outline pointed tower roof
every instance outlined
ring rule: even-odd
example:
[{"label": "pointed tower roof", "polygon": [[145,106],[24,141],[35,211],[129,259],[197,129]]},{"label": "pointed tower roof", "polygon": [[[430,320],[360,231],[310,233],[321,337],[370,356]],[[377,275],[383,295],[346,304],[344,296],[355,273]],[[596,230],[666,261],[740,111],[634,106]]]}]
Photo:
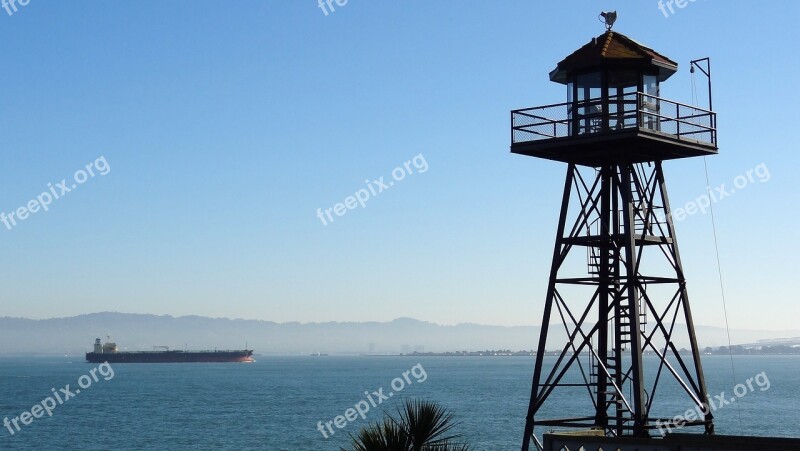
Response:
[{"label": "pointed tower roof", "polygon": [[550,79],[555,82],[565,84],[569,73],[573,72],[611,67],[623,69],[628,67],[633,69],[648,68],[654,69],[658,74],[660,81],[664,81],[677,71],[678,64],[672,60],[620,33],[609,30],[574,52],[559,63],[556,69],[550,73]]}]

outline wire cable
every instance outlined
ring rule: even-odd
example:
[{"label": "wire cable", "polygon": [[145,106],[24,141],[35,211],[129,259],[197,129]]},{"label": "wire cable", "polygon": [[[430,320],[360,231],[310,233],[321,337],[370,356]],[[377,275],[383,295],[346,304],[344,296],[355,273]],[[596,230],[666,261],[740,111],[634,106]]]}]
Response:
[{"label": "wire cable", "polygon": [[[711,218],[714,242],[719,282],[725,322],[732,378],[734,386],[737,384],[736,372],[732,350],[732,343],[729,324],[726,301],[719,249],[715,215],[713,206],[713,202],[710,202],[709,209]],[[706,155],[703,158],[706,183],[707,190],[710,196],[713,196],[710,180],[707,159]],[[692,99],[695,106],[697,105],[697,98],[695,78],[693,71],[691,75],[692,95]],[[741,415],[741,409],[740,404],[736,404],[740,431],[743,427]]]},{"label": "wire cable", "polygon": [[[721,295],[727,335],[728,348],[732,375],[734,386],[737,384],[736,374],[732,349],[732,343],[726,303],[726,299],[725,294],[719,249],[714,210],[713,205],[709,205],[709,209],[711,216],[714,241],[719,281]],[[709,179],[708,167],[706,157],[703,157],[707,187],[710,195],[712,194]],[[741,410],[740,403],[736,403],[737,412],[740,430],[744,429],[741,415]]]}]

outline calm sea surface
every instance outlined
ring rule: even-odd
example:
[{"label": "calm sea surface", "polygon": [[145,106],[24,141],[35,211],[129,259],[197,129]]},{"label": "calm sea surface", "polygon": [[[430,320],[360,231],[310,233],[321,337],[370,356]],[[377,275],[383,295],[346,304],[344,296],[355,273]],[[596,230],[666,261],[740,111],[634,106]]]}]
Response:
[{"label": "calm sea surface", "polygon": [[[400,398],[409,397],[434,400],[455,412],[466,440],[479,450],[518,450],[530,391],[533,360],[525,357],[258,357],[254,364],[118,364],[113,367],[113,377],[106,381],[101,371],[94,382],[89,371],[96,367],[75,356],[58,358],[0,358],[0,417],[14,418],[57,391],[69,384],[69,392],[82,391],[32,423],[11,435],[6,427],[0,428],[0,449],[218,449],[333,450],[348,443],[347,433],[382,418],[384,409],[393,410]],[[788,356],[734,356],[736,377],[732,378],[729,357],[708,356],[703,359],[710,393],[732,398],[735,385],[763,372],[769,380],[769,390],[752,383],[754,390],[715,412],[718,432],[725,434],[800,436],[800,358]],[[367,413],[366,420],[356,419],[327,440],[317,429],[317,423],[331,421],[381,387],[384,395],[396,391],[395,395]],[[401,391],[393,390],[392,381],[419,363],[422,367],[408,373]],[[670,400],[680,389],[669,385],[658,395]],[[570,405],[571,395],[552,400],[554,405]],[[83,384],[89,388],[79,389],[79,377]]]}]

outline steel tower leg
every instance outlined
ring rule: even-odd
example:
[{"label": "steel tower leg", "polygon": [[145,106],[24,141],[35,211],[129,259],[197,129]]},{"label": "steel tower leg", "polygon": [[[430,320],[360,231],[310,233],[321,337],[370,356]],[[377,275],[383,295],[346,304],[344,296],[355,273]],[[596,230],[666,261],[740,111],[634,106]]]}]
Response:
[{"label": "steel tower leg", "polygon": [[548,290],[537,350],[530,400],[522,446],[522,451],[528,451],[534,428],[534,415],[538,409],[540,382],[542,371],[543,359],[545,355],[547,337],[554,298],[556,280],[558,269],[563,261],[562,253],[564,245],[562,241],[564,234],[570,197],[576,169],[575,164],[569,164],[564,188],[562,206],[557,231],[557,237],[553,255]]}]

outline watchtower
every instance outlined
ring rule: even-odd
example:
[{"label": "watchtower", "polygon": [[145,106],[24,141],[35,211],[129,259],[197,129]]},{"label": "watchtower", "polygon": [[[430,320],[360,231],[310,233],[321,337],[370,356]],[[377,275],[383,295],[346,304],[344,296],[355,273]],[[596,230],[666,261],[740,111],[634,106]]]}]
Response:
[{"label": "watchtower", "polygon": [[[541,450],[534,427],[592,429],[607,436],[650,436],[655,428],[697,426],[713,434],[713,418],[707,406],[707,394],[684,275],[662,169],[662,160],[717,155],[716,115],[711,111],[661,98],[660,85],[678,71],[676,62],[611,29],[611,22],[607,31],[562,60],[550,74],[550,80],[567,87],[567,102],[512,111],[512,153],[563,162],[568,164],[537,353],[522,450],[527,451],[532,437]],[[561,323],[568,342],[557,342],[558,351],[546,353],[551,322]],[[682,393],[684,400],[663,396],[658,387],[670,384]],[[697,408],[697,418],[676,424],[674,417],[685,413],[687,408]],[[578,409],[579,413],[565,418],[567,411]],[[548,400],[554,400],[554,408],[548,409]],[[682,351],[676,342],[690,348]]]}]

